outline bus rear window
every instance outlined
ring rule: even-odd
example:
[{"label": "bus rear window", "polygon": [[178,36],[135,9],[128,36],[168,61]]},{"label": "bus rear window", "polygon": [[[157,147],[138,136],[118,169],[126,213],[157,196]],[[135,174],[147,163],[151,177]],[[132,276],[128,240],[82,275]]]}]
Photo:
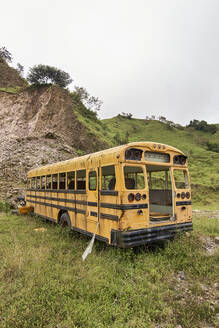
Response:
[{"label": "bus rear window", "polygon": [[145,160],[151,162],[168,163],[170,162],[170,155],[168,154],[158,152],[154,152],[146,151],[145,154]]},{"label": "bus rear window", "polygon": [[124,169],[124,173],[125,185],[126,189],[144,189],[145,187],[145,180],[144,176],[143,169],[142,167],[129,166],[125,166]]},{"label": "bus rear window", "polygon": [[189,184],[188,175],[186,170],[174,169],[174,173],[175,187],[178,189],[185,189],[189,188]]}]

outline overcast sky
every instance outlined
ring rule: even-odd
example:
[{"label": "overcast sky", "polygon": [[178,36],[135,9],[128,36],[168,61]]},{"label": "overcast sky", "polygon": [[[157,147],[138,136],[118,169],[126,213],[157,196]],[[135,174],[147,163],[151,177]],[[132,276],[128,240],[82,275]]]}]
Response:
[{"label": "overcast sky", "polygon": [[219,123],[219,0],[79,0],[23,0],[17,1],[1,1],[0,21],[1,39],[0,47],[5,46],[12,54],[14,59],[13,64],[20,63],[27,69],[38,64],[46,64],[57,67],[69,73],[74,81],[69,89],[73,89],[74,85],[85,87],[89,93],[100,98],[104,103],[99,116],[103,118],[111,117],[123,112],[131,112],[135,118],[143,118],[147,115],[164,116],[177,123],[186,124],[192,119],[203,119],[211,123]]}]

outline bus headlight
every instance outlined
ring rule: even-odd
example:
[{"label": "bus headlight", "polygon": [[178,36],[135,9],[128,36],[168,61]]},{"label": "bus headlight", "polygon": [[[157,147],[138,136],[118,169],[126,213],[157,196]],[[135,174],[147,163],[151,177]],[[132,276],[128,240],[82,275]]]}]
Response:
[{"label": "bus headlight", "polygon": [[185,192],[182,192],[181,194],[181,198],[184,199],[186,195]]},{"label": "bus headlight", "polygon": [[143,194],[142,197],[143,200],[147,199],[146,198],[146,194]]}]

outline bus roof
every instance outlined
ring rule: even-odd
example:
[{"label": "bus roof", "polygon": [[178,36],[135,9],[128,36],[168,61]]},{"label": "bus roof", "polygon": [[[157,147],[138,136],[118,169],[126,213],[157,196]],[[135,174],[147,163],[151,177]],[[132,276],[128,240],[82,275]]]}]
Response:
[{"label": "bus roof", "polygon": [[[160,151],[165,153],[170,151],[175,153],[184,155],[184,153],[174,147],[165,144],[161,144],[156,142],[151,142],[144,141],[146,142],[134,142],[115,147],[89,154],[83,156],[77,157],[67,160],[46,165],[30,170],[27,175],[29,177],[27,178],[49,174],[51,172],[55,173],[56,169],[58,174],[62,169],[65,171],[71,171],[73,166],[76,162],[81,163],[82,166],[86,167],[85,163],[89,162],[93,160],[94,162],[98,159],[105,159],[110,162],[110,161],[114,161],[118,160],[118,155],[120,154],[128,148],[133,147],[142,148],[142,147],[151,151]],[[161,145],[161,149],[157,148]],[[163,146],[165,146],[165,150],[163,150]],[[156,145],[156,148],[153,146]]]}]

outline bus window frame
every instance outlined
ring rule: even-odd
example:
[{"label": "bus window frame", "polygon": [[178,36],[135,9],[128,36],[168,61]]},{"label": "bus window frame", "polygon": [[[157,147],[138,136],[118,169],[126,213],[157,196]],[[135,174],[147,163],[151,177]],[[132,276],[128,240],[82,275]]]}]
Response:
[{"label": "bus window frame", "polygon": [[[126,162],[122,164],[121,171],[122,177],[121,175],[122,181],[122,187],[124,191],[134,191],[138,190],[141,191],[146,191],[148,190],[148,186],[147,173],[145,164],[137,162],[134,163]],[[144,177],[145,181],[145,187],[142,189],[127,189],[125,183],[125,179],[124,170],[125,166],[141,167],[143,170]]]},{"label": "bus window frame", "polygon": [[[58,173],[58,190],[66,190],[66,179],[67,175],[66,172],[60,172],[62,173]],[[60,188],[60,186],[61,182],[62,182],[60,178],[62,178],[63,173],[64,174],[65,180],[64,178],[65,188]]]},{"label": "bus window frame", "polygon": [[[83,169],[76,169],[75,172],[75,190],[80,191],[87,191],[87,171],[89,171],[85,168]],[[78,181],[84,181],[84,180],[78,180],[78,172],[80,171],[85,171],[85,184],[85,188],[83,189],[79,189],[78,186]]]},{"label": "bus window frame", "polygon": [[[87,187],[88,191],[95,192],[98,190],[98,173],[97,169],[91,169],[87,170],[87,182],[88,186]],[[90,189],[90,182],[89,178],[90,179],[89,175],[91,172],[95,172],[96,174],[96,188],[94,189]]]},{"label": "bus window frame", "polygon": [[[115,163],[107,165],[101,165],[100,170],[100,190],[104,192],[105,191],[110,191],[108,192],[112,191],[112,192],[117,190],[118,182],[119,177],[117,171],[117,167]],[[109,167],[112,166],[114,167],[115,177],[115,184],[113,189],[103,189],[102,186],[102,181],[103,177],[105,177],[103,174],[102,176],[103,168],[108,167]],[[108,185],[109,187],[109,182]]]},{"label": "bus window frame", "polygon": [[[67,180],[66,184],[67,190],[71,190],[69,191],[74,190],[76,190],[76,170],[74,170],[66,172],[66,176]],[[74,173],[74,179],[69,182],[68,183],[69,179],[68,181],[70,173]],[[74,188],[69,188],[69,183],[70,185],[71,181],[74,181]]]},{"label": "bus window frame", "polygon": [[[172,169],[172,177],[174,184],[174,189],[177,190],[186,190],[191,189],[191,185],[190,178],[188,170],[188,168],[182,167],[183,168],[176,166],[178,167],[173,166]],[[174,170],[183,171],[186,173],[188,186],[187,185],[187,188],[185,184],[185,188],[178,188],[176,185],[175,177],[174,174]],[[184,174],[185,182],[186,185],[186,179]]]}]

